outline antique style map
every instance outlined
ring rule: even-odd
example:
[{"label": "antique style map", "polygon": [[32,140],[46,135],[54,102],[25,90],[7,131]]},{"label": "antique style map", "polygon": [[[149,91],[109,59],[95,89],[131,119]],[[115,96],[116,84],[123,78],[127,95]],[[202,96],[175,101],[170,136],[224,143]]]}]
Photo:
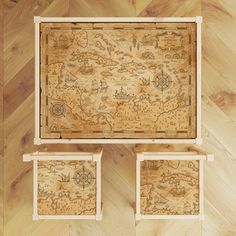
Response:
[{"label": "antique style map", "polygon": [[155,160],[153,161],[147,160],[141,162],[140,202],[141,214],[146,215],[199,215],[199,160],[188,160],[190,161],[182,160],[181,161],[175,160]]},{"label": "antique style map", "polygon": [[50,161],[38,161],[38,214],[41,215],[96,215],[96,162],[90,161],[82,161],[74,160],[72,161],[52,160]]},{"label": "antique style map", "polygon": [[41,23],[41,83],[41,105],[40,138],[196,138],[196,30],[195,23],[150,23]]}]

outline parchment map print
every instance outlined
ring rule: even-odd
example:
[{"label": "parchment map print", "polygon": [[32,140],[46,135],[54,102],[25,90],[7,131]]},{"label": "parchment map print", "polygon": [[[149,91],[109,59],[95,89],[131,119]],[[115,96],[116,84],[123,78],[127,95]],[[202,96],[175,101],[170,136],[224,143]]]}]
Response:
[{"label": "parchment map print", "polygon": [[141,162],[140,204],[141,210],[141,214],[146,215],[199,215],[199,160],[153,160],[155,161],[146,160]]},{"label": "parchment map print", "polygon": [[41,23],[41,138],[196,138],[196,91],[195,54],[196,34],[195,23]]},{"label": "parchment map print", "polygon": [[38,214],[41,215],[96,215],[96,162],[90,161],[80,161],[76,160],[70,161],[52,160],[50,161],[38,161]]}]

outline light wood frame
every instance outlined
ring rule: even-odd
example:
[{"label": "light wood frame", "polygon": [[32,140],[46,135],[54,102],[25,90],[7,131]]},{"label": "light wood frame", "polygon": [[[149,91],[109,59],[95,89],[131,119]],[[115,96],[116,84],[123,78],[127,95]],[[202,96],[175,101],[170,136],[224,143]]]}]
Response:
[{"label": "light wood frame", "polygon": [[[35,30],[35,133],[34,144],[38,145],[42,144],[59,143],[188,143],[200,145],[202,144],[201,127],[201,32],[202,16],[190,17],[46,17],[34,16]],[[196,122],[196,138],[190,139],[127,139],[98,139],[69,139],[41,138],[40,135],[40,23],[42,22],[177,22],[196,22],[197,43],[196,54],[197,61],[196,66],[197,91],[196,114],[197,117]]]},{"label": "light wood frame", "polygon": [[[101,190],[101,161],[102,151],[94,153],[86,152],[36,152],[28,154],[23,154],[23,161],[28,162],[33,160],[33,213],[32,220],[51,219],[73,219],[96,220],[102,220],[102,213]],[[39,215],[37,210],[38,190],[38,161],[45,161],[48,160],[82,160],[95,161],[96,163],[96,215]]]},{"label": "light wood frame", "polygon": [[[149,219],[195,219],[204,220],[204,160],[213,161],[215,157],[211,154],[207,154],[203,152],[199,153],[200,152],[191,151],[193,152],[147,152],[137,153],[136,166],[136,209],[135,218],[136,220]],[[146,160],[199,160],[199,214],[197,215],[147,215],[141,214],[140,209],[140,177],[141,179],[140,172],[140,162]]]}]

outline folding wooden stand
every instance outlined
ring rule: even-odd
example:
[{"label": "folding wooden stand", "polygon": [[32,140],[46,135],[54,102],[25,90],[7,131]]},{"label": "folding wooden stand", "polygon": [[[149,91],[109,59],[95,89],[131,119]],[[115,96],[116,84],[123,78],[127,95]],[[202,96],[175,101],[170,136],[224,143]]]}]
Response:
[{"label": "folding wooden stand", "polygon": [[[57,143],[170,143],[201,144],[201,29],[202,17],[127,18],[119,17],[85,18],[75,17],[44,17],[36,16],[34,20],[35,24],[35,137],[34,141],[35,145]],[[203,170],[204,160],[212,160],[214,156],[194,150],[190,152],[145,152],[137,154],[136,187],[136,220],[145,219],[203,219]],[[45,153],[37,152],[24,155],[24,161],[33,161],[34,179],[34,208],[33,219],[101,219],[101,153]]]},{"label": "folding wooden stand", "polygon": [[23,161],[33,161],[33,220],[48,219],[87,219],[102,220],[101,200],[101,159],[102,151],[97,153],[78,152],[62,152],[58,153],[42,152],[37,152],[23,155]]},{"label": "folding wooden stand", "polygon": [[194,151],[192,152],[145,152],[137,154],[136,167],[136,214],[135,216],[136,220],[147,219],[197,219],[204,220],[204,205],[203,201],[204,197],[204,179],[203,181],[204,163],[205,160],[212,161],[214,157],[210,154],[198,153]]}]

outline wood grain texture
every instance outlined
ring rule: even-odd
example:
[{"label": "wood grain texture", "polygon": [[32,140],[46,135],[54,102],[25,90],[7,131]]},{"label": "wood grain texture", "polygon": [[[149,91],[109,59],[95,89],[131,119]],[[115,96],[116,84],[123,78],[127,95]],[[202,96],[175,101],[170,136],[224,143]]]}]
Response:
[{"label": "wood grain texture", "polygon": [[3,235],[3,223],[4,225],[3,218],[3,206],[4,208],[3,201],[3,189],[4,183],[3,179],[4,175],[3,173],[4,167],[4,143],[3,124],[3,52],[2,54],[3,50],[3,4],[4,3],[0,2],[0,235]]},{"label": "wood grain texture", "polygon": [[186,138],[196,138],[196,61],[196,23],[190,23],[48,23],[41,23],[41,60],[40,64],[41,98],[41,119],[40,128],[41,138]]},{"label": "wood grain texture", "polygon": [[[137,235],[160,236],[236,236],[236,163],[235,159],[236,107],[234,99],[236,93],[235,76],[236,72],[235,61],[236,43],[235,39],[236,29],[236,2],[229,0],[179,0],[175,1],[165,0],[136,0],[136,2],[129,0],[120,1],[114,0],[87,1],[83,0],[55,0],[45,1],[22,0],[14,1],[4,0],[4,57],[5,61],[4,78],[5,82],[4,95],[7,99],[4,102],[4,222],[4,236],[38,236],[45,235],[56,236],[60,235],[67,236],[132,236]],[[103,218],[102,222],[80,221],[48,221],[32,222],[32,163],[22,163],[22,154],[38,149],[52,151],[85,151],[94,149],[94,145],[50,145],[38,147],[33,146],[34,128],[34,67],[33,63],[34,57],[33,45],[34,41],[33,15],[54,16],[185,16],[203,15],[203,71],[202,75],[203,91],[203,144],[201,148],[215,155],[215,162],[205,164],[205,221],[186,220],[145,220],[135,224],[132,206],[135,200],[135,158],[134,151],[139,150],[161,151],[188,150],[189,146],[181,145],[104,145],[104,153],[102,161],[102,198],[104,207]]]}]

